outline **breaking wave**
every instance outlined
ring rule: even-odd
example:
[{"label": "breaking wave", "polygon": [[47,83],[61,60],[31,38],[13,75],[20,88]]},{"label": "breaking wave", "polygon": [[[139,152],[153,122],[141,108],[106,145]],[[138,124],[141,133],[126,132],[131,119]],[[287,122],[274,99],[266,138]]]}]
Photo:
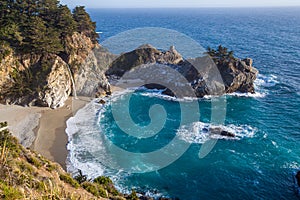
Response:
[{"label": "breaking wave", "polygon": [[[198,122],[194,123],[190,125],[186,126],[181,126],[177,132],[182,140],[183,140],[190,143],[202,144],[211,139],[218,139],[235,140],[239,140],[246,137],[249,138],[253,137],[257,131],[257,129],[250,126],[246,125],[237,126],[232,124],[224,126],[225,125],[219,126],[215,126],[208,123]],[[225,134],[221,134],[220,130],[221,131],[224,131]],[[210,131],[212,130],[219,130],[217,131]]]}]

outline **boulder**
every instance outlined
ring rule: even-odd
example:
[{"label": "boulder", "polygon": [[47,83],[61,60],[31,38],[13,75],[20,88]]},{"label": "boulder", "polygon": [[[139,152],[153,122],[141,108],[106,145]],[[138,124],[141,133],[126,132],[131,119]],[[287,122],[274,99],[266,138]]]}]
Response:
[{"label": "boulder", "polygon": [[106,101],[102,99],[100,99],[98,103],[103,105],[106,104]]}]

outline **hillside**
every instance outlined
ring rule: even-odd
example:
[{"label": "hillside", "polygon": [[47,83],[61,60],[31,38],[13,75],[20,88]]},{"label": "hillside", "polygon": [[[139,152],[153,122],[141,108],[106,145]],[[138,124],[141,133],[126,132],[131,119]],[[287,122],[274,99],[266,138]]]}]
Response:
[{"label": "hillside", "polygon": [[92,181],[86,179],[86,177],[80,173],[73,179],[70,174],[66,173],[59,165],[46,159],[40,155],[25,148],[19,144],[16,138],[12,137],[10,133],[7,129],[7,123],[0,123],[0,198],[9,200],[24,199],[109,199],[137,199],[135,193],[125,196],[117,191],[113,185],[112,181],[108,178],[104,177],[99,177]]}]

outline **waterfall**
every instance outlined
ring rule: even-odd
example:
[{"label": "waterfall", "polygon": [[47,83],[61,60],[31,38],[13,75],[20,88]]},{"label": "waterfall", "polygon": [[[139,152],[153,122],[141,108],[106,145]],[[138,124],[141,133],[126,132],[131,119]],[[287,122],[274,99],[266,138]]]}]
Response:
[{"label": "waterfall", "polygon": [[74,78],[71,71],[70,67],[67,63],[67,68],[69,72],[70,77],[72,82],[73,92],[74,98],[77,99],[77,95],[75,83]]}]

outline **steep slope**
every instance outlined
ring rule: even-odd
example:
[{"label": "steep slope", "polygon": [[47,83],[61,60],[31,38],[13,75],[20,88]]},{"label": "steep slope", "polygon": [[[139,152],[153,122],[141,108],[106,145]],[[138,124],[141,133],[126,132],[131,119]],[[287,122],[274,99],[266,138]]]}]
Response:
[{"label": "steep slope", "polygon": [[92,181],[87,180],[80,172],[74,179],[59,166],[59,165],[48,160],[34,152],[25,148],[19,144],[16,138],[12,137],[7,128],[7,123],[0,123],[0,198],[9,200],[26,199],[82,199],[86,200],[95,199],[137,199],[137,197],[133,194],[125,196],[117,191],[109,178],[103,177],[99,177]]}]

